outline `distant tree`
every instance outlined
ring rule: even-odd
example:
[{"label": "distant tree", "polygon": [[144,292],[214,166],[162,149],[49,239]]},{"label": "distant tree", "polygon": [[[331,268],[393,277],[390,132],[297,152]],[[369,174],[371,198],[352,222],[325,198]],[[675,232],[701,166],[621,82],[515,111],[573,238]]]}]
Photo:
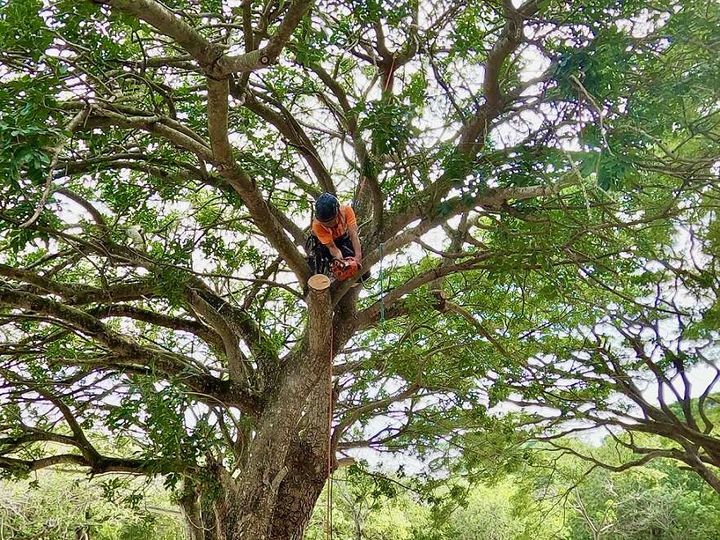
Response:
[{"label": "distant tree", "polygon": [[37,538],[59,540],[184,540],[184,533],[179,511],[171,505],[167,496],[156,487],[136,483],[128,485],[117,477],[91,480],[59,472],[38,471],[33,481],[11,482],[7,480],[0,482],[0,538],[8,540]]},{"label": "distant tree", "polygon": [[[299,539],[329,474],[354,448],[413,452],[438,467],[459,461],[469,471],[488,465],[516,468],[524,453],[505,454],[507,444],[524,435],[487,409],[507,400],[530,358],[561,358],[578,344],[574,329],[594,326],[607,306],[644,293],[646,284],[631,279],[673,239],[674,219],[714,222],[711,210],[688,217],[688,208],[714,208],[718,148],[716,2],[511,1],[319,0],[245,2],[128,0],[74,1],[10,0],[0,6],[0,372],[0,467],[13,477],[61,464],[91,471],[162,475],[177,488],[194,539]],[[312,199],[327,190],[355,203],[364,249],[363,268],[374,273],[366,291],[347,282],[305,292],[310,270],[303,253]],[[95,433],[134,438],[133,453],[100,450]],[[533,400],[559,380],[544,374]],[[607,385],[588,392],[604,408]]]},{"label": "distant tree", "polygon": [[[636,540],[698,538],[715,538],[720,532],[720,500],[710,486],[694,473],[684,470],[673,460],[658,460],[648,465],[633,467],[620,473],[611,473],[599,468],[589,468],[586,461],[575,456],[566,455],[552,461],[553,466],[540,473],[541,480],[536,482],[536,496],[546,498],[546,504],[565,509],[565,530],[569,538],[581,540]],[[620,452],[609,442],[593,450],[608,463],[622,463],[630,451],[626,449]],[[581,452],[588,452],[589,448],[581,443],[568,440],[565,444]],[[531,483],[530,477],[538,473],[537,469],[525,476],[523,481]]]},{"label": "distant tree", "polygon": [[[378,473],[371,473],[363,467],[354,466],[345,470],[336,477],[333,490],[332,519],[334,537],[350,540],[418,540],[434,538],[438,540],[445,537],[441,527],[436,528],[432,520],[432,507],[412,489],[415,479],[405,478],[401,481]],[[321,540],[327,537],[327,489],[320,498],[305,536],[305,540]]]},{"label": "distant tree", "polygon": [[[435,497],[421,496],[414,489],[416,478],[406,477],[400,481],[375,473],[368,475],[358,468],[353,468],[349,474],[343,474],[338,478],[334,505],[333,530],[336,537],[349,540],[450,540],[547,539],[561,537],[563,530],[563,511],[555,498],[550,497],[547,503],[537,498],[542,492],[532,488],[535,471],[526,476],[514,476],[494,484],[478,483],[468,487],[459,477],[453,477],[434,492]],[[306,540],[322,540],[324,534],[326,503],[317,506]],[[458,504],[447,505],[452,487],[463,494]],[[320,500],[325,503],[327,494],[323,493]]]},{"label": "distant tree", "polygon": [[[536,500],[534,509],[520,503],[516,500],[518,493],[511,479],[496,485],[488,486],[479,485],[471,488],[463,507],[457,508],[450,516],[445,526],[446,537],[461,540],[513,540],[551,538],[563,528],[558,513],[552,514],[550,505],[543,506],[543,511],[539,511]],[[519,498],[523,503],[531,502],[527,499]]]}]

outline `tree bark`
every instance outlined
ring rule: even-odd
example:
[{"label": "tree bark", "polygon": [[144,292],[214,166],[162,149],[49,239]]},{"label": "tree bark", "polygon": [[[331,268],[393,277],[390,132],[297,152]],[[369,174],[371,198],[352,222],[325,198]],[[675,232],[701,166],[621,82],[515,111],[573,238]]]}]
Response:
[{"label": "tree bark", "polygon": [[316,502],[320,495],[331,468],[335,469],[334,449],[330,449],[332,460],[328,462],[330,411],[330,374],[331,362],[327,362],[323,368],[324,375],[307,398],[304,413],[297,437],[293,440],[286,462],[289,472],[280,487],[278,502],[272,522],[270,540],[301,540]]},{"label": "tree bark", "polygon": [[303,342],[289,360],[278,390],[266,407],[255,428],[255,436],[250,444],[246,460],[236,481],[228,475],[219,479],[223,489],[215,504],[219,540],[247,540],[300,539],[327,474],[328,406],[333,333],[332,328],[332,310],[328,279],[324,276],[313,276],[308,282],[308,331]]},{"label": "tree bark", "polygon": [[278,501],[272,521],[269,540],[302,540],[303,536],[316,502],[322,491],[326,477],[326,472],[323,467],[319,466],[323,460],[316,455],[310,445],[298,440],[288,455],[286,464],[290,468],[290,472],[281,486]]}]

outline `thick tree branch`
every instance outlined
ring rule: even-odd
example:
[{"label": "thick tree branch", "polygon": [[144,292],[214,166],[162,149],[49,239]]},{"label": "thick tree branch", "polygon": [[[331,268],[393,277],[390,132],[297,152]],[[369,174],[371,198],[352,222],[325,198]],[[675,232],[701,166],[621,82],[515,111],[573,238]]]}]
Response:
[{"label": "thick tree branch", "polygon": [[[472,198],[465,197],[461,198],[457,197],[444,201],[442,206],[443,212],[448,212],[448,218],[478,207],[498,209],[511,201],[518,201],[557,195],[565,188],[577,182],[574,173],[566,175],[554,184],[504,188],[486,188]],[[403,212],[393,216],[385,228],[383,236],[389,244],[407,224],[420,219],[427,223],[429,215],[435,215],[435,221],[439,219],[438,210],[439,200],[426,200],[422,203],[412,206]]]},{"label": "thick tree branch", "polygon": [[250,375],[248,362],[240,350],[238,341],[235,335],[227,321],[195,291],[191,290],[188,293],[189,303],[198,314],[205,319],[221,338],[224,346],[223,350],[227,359],[230,376],[232,380],[249,384]]},{"label": "thick tree branch", "polygon": [[[199,136],[195,135],[175,121],[160,115],[144,113],[140,114],[125,114],[108,109],[93,105],[87,119],[83,125],[84,130],[92,129],[98,127],[115,126],[136,129],[140,129],[159,136],[174,144],[178,147],[189,151],[206,161],[212,161],[212,151],[202,140]],[[64,102],[59,106],[64,110],[75,110],[85,107],[84,103],[76,102]]]},{"label": "thick tree branch", "polygon": [[280,25],[265,47],[234,56],[226,55],[223,47],[204,38],[196,29],[167,9],[160,3],[153,0],[92,0],[97,3],[104,4],[136,17],[152,26],[159,32],[170,37],[192,56],[206,73],[217,78],[222,78],[231,73],[246,72],[264,68],[275,62],[295,28],[312,4],[312,0],[294,0]]},{"label": "thick tree branch", "polygon": [[326,192],[335,193],[335,188],[331,177],[320,157],[317,150],[298,122],[286,108],[279,103],[275,104],[281,109],[279,114],[269,107],[262,104],[250,91],[245,91],[244,95],[239,95],[237,86],[231,83],[231,94],[237,99],[244,99],[244,103],[247,108],[271,124],[286,138],[290,145],[298,149],[307,162],[322,188]]},{"label": "thick tree branch", "polygon": [[52,456],[30,460],[26,460],[10,457],[0,456],[0,468],[13,471],[28,472],[36,471],[57,465],[65,465],[69,464],[89,468],[93,474],[118,473],[123,473],[145,475],[166,474],[186,471],[192,467],[184,463],[161,460],[129,459],[101,456],[92,461],[79,454],[59,454]]},{"label": "thick tree branch", "polygon": [[117,361],[116,366],[121,370],[127,364],[149,367],[172,376],[180,376],[183,382],[194,390],[203,394],[215,395],[219,401],[229,401],[255,415],[260,409],[260,401],[247,393],[247,388],[222,381],[205,373],[198,373],[193,359],[159,349],[141,346],[125,336],[109,329],[100,320],[86,312],[30,293],[13,290],[0,285],[0,305],[31,311],[57,319],[74,328],[115,353]]},{"label": "thick tree branch", "polygon": [[[191,305],[198,300],[193,300],[196,295],[206,302],[212,310],[240,336],[248,347],[253,358],[263,373],[277,369],[280,363],[280,359],[277,354],[272,348],[272,340],[258,325],[247,311],[226,301],[222,298],[216,295],[197,279],[191,285],[187,292],[188,298]],[[219,320],[217,324],[222,324]]]},{"label": "thick tree branch", "polygon": [[[456,157],[452,162],[461,164],[461,168],[467,169],[485,144],[485,139],[493,122],[502,112],[504,102],[499,85],[502,67],[509,56],[517,49],[523,38],[523,20],[536,12],[538,8],[537,0],[530,0],[517,9],[513,8],[512,3],[506,0],[505,7],[507,21],[496,43],[488,55],[483,84],[485,101],[478,109],[475,115],[464,124],[457,135]],[[411,209],[403,215],[394,216],[384,230],[386,238],[393,235],[404,226],[418,218],[418,211],[436,206],[450,191],[459,180],[450,175],[462,177],[466,171],[445,171],[435,182],[418,195],[419,204],[413,205]],[[509,196],[502,203],[514,197]]]},{"label": "thick tree branch", "polygon": [[309,278],[309,268],[304,258],[278,222],[253,181],[234,159],[228,137],[227,126],[228,104],[228,80],[216,80],[208,77],[208,110],[209,128],[213,151],[212,161],[220,174],[236,191],[248,208],[256,224],[288,264],[302,284]]},{"label": "thick tree branch", "polygon": [[89,313],[94,316],[101,318],[112,317],[126,317],[154,325],[190,333],[199,337],[204,341],[219,350],[223,350],[224,344],[221,337],[217,333],[200,322],[192,319],[170,316],[151,310],[125,304],[110,304],[91,309]]},{"label": "thick tree branch", "polygon": [[369,414],[382,409],[385,409],[394,403],[406,400],[416,394],[422,387],[419,383],[412,383],[402,391],[396,394],[383,399],[372,401],[349,411],[337,425],[333,433],[333,439],[336,444],[343,435],[353,424]]},{"label": "thick tree branch", "polygon": [[470,258],[466,261],[448,265],[440,265],[433,269],[422,273],[399,286],[391,290],[380,300],[372,304],[359,313],[357,319],[357,326],[362,327],[367,327],[375,317],[377,317],[382,308],[387,309],[391,308],[395,303],[405,295],[425,284],[429,283],[443,276],[480,268],[489,259],[494,255],[490,253],[485,253]]},{"label": "thick tree branch", "polygon": [[75,306],[104,301],[109,302],[119,302],[133,300],[149,299],[158,295],[155,293],[156,285],[152,280],[147,280],[110,285],[104,288],[94,287],[77,283],[65,283],[50,279],[29,270],[14,267],[0,263],[0,275],[14,281],[31,284],[39,290],[58,295],[64,298],[67,304]]}]

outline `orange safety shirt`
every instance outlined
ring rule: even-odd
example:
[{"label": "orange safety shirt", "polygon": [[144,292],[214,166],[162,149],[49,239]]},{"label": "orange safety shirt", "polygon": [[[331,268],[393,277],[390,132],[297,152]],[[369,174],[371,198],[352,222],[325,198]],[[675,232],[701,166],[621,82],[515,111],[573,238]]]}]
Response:
[{"label": "orange safety shirt", "polygon": [[318,238],[323,245],[328,245],[336,239],[342,236],[346,233],[349,226],[356,224],[356,216],[351,206],[343,204],[340,208],[335,226],[331,228],[325,226],[315,218],[313,221],[312,228],[313,232]]}]

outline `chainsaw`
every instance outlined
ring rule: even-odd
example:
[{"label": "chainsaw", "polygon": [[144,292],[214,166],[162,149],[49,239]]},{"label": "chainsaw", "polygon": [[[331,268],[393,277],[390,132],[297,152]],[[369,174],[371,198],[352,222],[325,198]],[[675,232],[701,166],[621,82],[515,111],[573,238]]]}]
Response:
[{"label": "chainsaw", "polygon": [[332,261],[330,268],[336,279],[340,281],[344,281],[352,278],[359,270],[360,266],[356,259],[352,257],[347,257],[343,259],[336,259]]}]

